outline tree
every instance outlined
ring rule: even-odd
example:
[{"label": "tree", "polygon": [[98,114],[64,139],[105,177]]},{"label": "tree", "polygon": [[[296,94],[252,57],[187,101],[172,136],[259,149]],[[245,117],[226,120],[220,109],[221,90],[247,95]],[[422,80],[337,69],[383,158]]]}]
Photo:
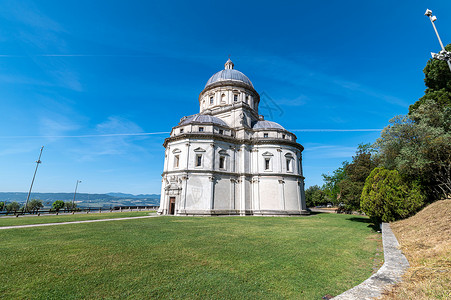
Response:
[{"label": "tree", "polygon": [[322,200],[322,192],[321,187],[317,186],[319,185],[315,185],[308,188],[307,188],[305,192],[306,204],[307,207],[312,207],[318,205]]},{"label": "tree", "polygon": [[[424,81],[426,86],[425,95],[412,105],[409,108],[409,115],[415,111],[420,105],[424,104],[427,100],[431,100],[438,104],[441,107],[451,107],[451,73],[448,65],[446,61],[443,61],[434,59],[430,59],[427,63],[423,71],[425,75]],[[446,51],[451,51],[451,44],[445,47]]]},{"label": "tree", "polygon": [[340,196],[341,204],[339,208],[339,212],[344,212],[349,213],[360,210],[360,197],[363,189],[364,183],[362,182],[355,182],[349,179],[345,179],[340,181],[339,185],[340,191]]},{"label": "tree", "polygon": [[340,191],[339,198],[344,205],[343,210],[348,211],[360,210],[360,199],[364,185],[366,179],[370,173],[377,165],[373,156],[374,150],[370,144],[359,144],[356,154],[353,158],[352,162],[344,167],[344,172],[345,174],[344,179],[337,184]]},{"label": "tree", "polygon": [[410,178],[414,181],[419,181],[427,190],[430,200],[434,200],[451,194],[451,107],[442,107],[437,102],[430,100],[426,100],[407,116],[398,116],[390,120],[390,125],[383,129],[380,138],[376,141],[375,145],[378,149],[382,165],[388,169],[397,169],[402,175]]},{"label": "tree", "polygon": [[26,211],[33,212],[33,213],[39,211],[39,209],[44,207],[44,206],[41,200],[33,199],[31,199],[27,205],[26,210]]},{"label": "tree", "polygon": [[14,202],[9,203],[6,205],[6,209],[8,213],[12,211],[16,212],[17,211],[21,208],[20,207],[19,203],[18,203],[14,201]]},{"label": "tree", "polygon": [[57,201],[53,202],[52,207],[56,212],[59,212],[59,210],[64,208],[65,204],[64,201],[60,200],[55,200]]},{"label": "tree", "polygon": [[4,202],[0,202],[0,211],[1,211],[5,209],[5,203]]},{"label": "tree", "polygon": [[339,201],[340,190],[339,183],[343,180],[347,178],[345,170],[345,168],[350,164],[346,161],[344,161],[341,167],[333,171],[333,174],[331,175],[322,174],[323,180],[325,182],[324,186],[324,190],[323,188],[325,194],[328,199],[335,204]]},{"label": "tree", "polygon": [[65,209],[70,210],[75,210],[77,205],[75,204],[77,203],[69,202],[65,202],[64,207]]},{"label": "tree", "polygon": [[322,205],[324,205],[328,203],[328,199],[327,199],[323,190],[321,189],[317,189],[319,190],[315,190],[312,196],[312,200],[315,206]]},{"label": "tree", "polygon": [[381,222],[389,222],[408,217],[417,212],[424,204],[425,198],[418,183],[405,181],[397,170],[388,170],[382,167],[377,167],[369,175],[365,182],[361,197],[361,208],[377,225]]}]

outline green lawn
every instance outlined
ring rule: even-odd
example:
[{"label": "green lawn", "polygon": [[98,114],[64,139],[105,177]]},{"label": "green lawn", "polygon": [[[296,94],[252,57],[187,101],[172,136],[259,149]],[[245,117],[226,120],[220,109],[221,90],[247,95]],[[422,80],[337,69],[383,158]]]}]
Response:
[{"label": "green lawn", "polygon": [[37,216],[37,215],[13,217],[0,217],[0,227],[8,226],[21,225],[41,224],[46,223],[55,223],[76,221],[91,220],[102,219],[117,218],[130,217],[141,216],[145,216],[149,215],[150,211],[141,211],[139,212],[130,212],[98,213],[81,214],[51,215],[45,215]]},{"label": "green lawn", "polygon": [[8,299],[78,299],[83,298],[176,299],[318,299],[327,294],[336,295],[361,282],[371,275],[374,259],[381,243],[380,235],[369,229],[367,219],[348,215],[319,214],[308,217],[165,217],[143,219],[20,229],[0,230],[1,271],[0,276],[0,297]]}]

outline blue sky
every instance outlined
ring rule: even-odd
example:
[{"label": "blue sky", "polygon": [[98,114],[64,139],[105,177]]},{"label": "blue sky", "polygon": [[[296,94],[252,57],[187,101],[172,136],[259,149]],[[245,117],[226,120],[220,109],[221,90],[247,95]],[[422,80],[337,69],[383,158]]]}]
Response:
[{"label": "blue sky", "polygon": [[33,191],[39,192],[72,192],[77,179],[82,180],[79,192],[100,193],[116,191],[128,193],[159,193],[164,155],[163,141],[167,134],[131,135],[126,134],[168,132],[183,116],[198,113],[198,96],[210,76],[222,69],[229,53],[237,68],[248,76],[264,100],[260,112],[269,120],[275,121],[296,133],[299,142],[305,147],[303,163],[307,186],[322,183],[321,173],[333,172],[345,160],[350,160],[358,144],[374,142],[379,135],[378,131],[358,131],[362,129],[382,129],[394,115],[407,113],[409,105],[421,97],[425,89],[422,70],[432,51],[439,52],[439,46],[431,25],[424,13],[427,7],[439,18],[436,24],[445,44],[451,43],[451,3],[447,1],[376,1],[231,1],[224,2],[122,1],[5,1],[0,2],[0,191],[28,191],[41,145],[45,146]]}]

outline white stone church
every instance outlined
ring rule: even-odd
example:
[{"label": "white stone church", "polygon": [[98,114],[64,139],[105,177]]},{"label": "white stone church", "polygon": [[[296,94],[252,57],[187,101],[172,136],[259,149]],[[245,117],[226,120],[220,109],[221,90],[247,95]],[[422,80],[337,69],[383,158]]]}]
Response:
[{"label": "white stone church", "polygon": [[233,62],[229,59],[225,64],[225,69],[218,72],[209,79],[199,97],[200,113],[182,118],[177,126],[173,127],[170,136],[164,141],[165,155],[159,214],[168,215],[296,215],[309,214],[306,210],[304,190],[304,179],[302,171],[302,156],[303,146],[296,142],[296,136],[277,123],[265,120],[258,112],[260,97],[247,76],[235,69]]}]

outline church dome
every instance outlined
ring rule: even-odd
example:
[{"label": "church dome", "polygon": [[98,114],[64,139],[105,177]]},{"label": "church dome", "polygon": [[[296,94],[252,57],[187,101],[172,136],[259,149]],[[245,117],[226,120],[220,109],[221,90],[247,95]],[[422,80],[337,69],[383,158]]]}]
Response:
[{"label": "church dome", "polygon": [[265,120],[262,120],[255,122],[252,128],[255,129],[278,129],[287,130],[279,124],[275,122]]},{"label": "church dome", "polygon": [[253,88],[253,87],[252,83],[248,77],[241,72],[237,70],[233,69],[234,65],[232,61],[231,62],[230,57],[227,62],[225,64],[225,69],[218,72],[213,75],[207,82],[205,86],[205,88],[217,82],[224,81],[236,81],[244,83],[249,86]]},{"label": "church dome", "polygon": [[187,117],[183,118],[179,124],[180,125],[185,125],[195,123],[210,123],[223,126],[228,127],[228,126],[224,121],[219,118],[209,115],[197,114],[192,116]]}]

